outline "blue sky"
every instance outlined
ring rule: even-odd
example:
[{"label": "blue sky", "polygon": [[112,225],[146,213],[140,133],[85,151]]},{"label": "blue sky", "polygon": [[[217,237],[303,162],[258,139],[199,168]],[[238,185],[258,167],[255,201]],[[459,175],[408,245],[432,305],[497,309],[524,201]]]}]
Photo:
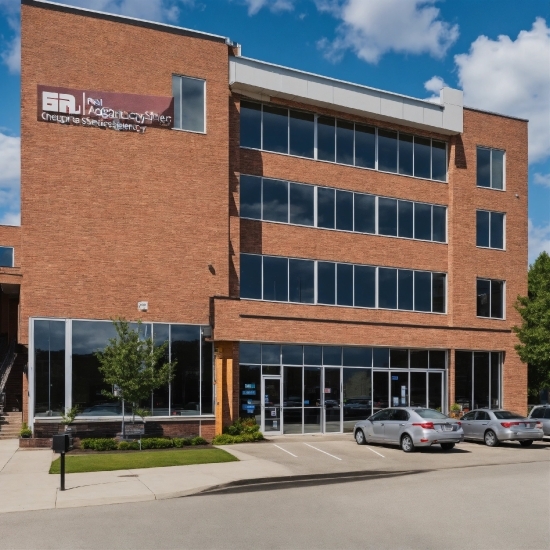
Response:
[{"label": "blue sky", "polygon": [[[550,251],[550,0],[283,0],[65,0],[67,4],[169,23],[226,36],[242,44],[242,55],[421,98],[437,96],[442,83],[464,90],[465,105],[530,119],[529,152],[529,258],[531,263],[542,250]],[[19,194],[19,104],[20,73],[19,0],[0,0],[0,95],[4,107],[0,112],[0,223],[18,224],[20,217]]]}]

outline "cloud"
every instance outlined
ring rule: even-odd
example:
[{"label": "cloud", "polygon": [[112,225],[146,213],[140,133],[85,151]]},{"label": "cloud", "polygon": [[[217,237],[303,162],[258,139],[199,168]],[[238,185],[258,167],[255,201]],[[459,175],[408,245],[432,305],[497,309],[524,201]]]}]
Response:
[{"label": "cloud", "polygon": [[0,55],[1,61],[7,66],[10,73],[17,74],[20,72],[21,56],[20,18],[19,14],[20,10],[20,4],[18,0],[0,0],[0,12],[3,12],[6,16],[8,24],[14,33],[14,35],[11,39],[2,41]]},{"label": "cloud", "polygon": [[21,224],[21,217],[20,213],[6,212],[0,218],[0,225],[20,226]]},{"label": "cloud", "polygon": [[545,251],[550,254],[550,223],[539,226],[534,225],[530,218],[528,221],[529,247],[529,265],[534,262],[541,252]]},{"label": "cloud", "polygon": [[10,136],[0,133],[0,224],[11,225],[20,225],[20,138]]},{"label": "cloud", "polygon": [[248,14],[251,16],[257,14],[263,7],[268,8],[272,12],[276,13],[286,11],[292,11],[294,8],[294,0],[243,0],[248,7]]},{"label": "cloud", "polygon": [[441,77],[434,76],[424,83],[424,87],[427,91],[432,92],[432,95],[426,99],[431,102],[436,103],[440,103],[440,90],[444,87],[448,86]]},{"label": "cloud", "polygon": [[471,45],[469,52],[455,56],[459,79],[459,83],[463,89],[465,105],[518,117],[529,119],[529,159],[530,163],[542,161],[550,155],[550,31],[544,19],[538,17],[529,31],[521,31],[515,40],[501,34],[495,41],[480,35]]},{"label": "cloud", "polygon": [[323,50],[326,58],[334,62],[339,61],[347,50],[351,50],[361,59],[370,63],[377,63],[384,54],[390,52],[421,54],[427,53],[436,58],[442,58],[453,43],[457,40],[459,33],[458,25],[452,25],[440,19],[440,10],[433,5],[439,0],[315,0],[318,11],[329,13],[342,22],[336,30],[337,37],[331,42],[325,37],[318,42],[318,47]]},{"label": "cloud", "polygon": [[550,173],[548,174],[535,173],[534,176],[534,182],[535,184],[544,186],[550,188]]}]

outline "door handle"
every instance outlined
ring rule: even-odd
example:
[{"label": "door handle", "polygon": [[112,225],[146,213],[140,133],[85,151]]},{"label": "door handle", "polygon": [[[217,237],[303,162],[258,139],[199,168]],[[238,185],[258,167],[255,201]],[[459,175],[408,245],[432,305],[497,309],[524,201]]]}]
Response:
[{"label": "door handle", "polygon": [[403,426],[406,424],[404,423],[400,423],[399,426]]},{"label": "door handle", "polygon": [[486,425],[489,423],[487,422],[483,422],[482,425]]}]

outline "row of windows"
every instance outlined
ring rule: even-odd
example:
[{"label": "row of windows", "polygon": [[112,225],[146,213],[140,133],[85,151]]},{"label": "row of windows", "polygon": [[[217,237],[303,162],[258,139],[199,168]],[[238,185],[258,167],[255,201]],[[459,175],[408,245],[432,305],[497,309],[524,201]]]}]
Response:
[{"label": "row of windows", "polygon": [[349,366],[400,369],[398,368],[441,369],[446,369],[446,352],[442,350],[416,350],[412,349],[357,347],[265,344],[253,343],[241,343],[239,349],[239,363],[244,364],[258,364],[270,366],[291,365],[314,365]]},{"label": "row of windows", "polygon": [[446,207],[435,205],[395,199],[273,179],[242,175],[240,181],[240,213],[241,217],[284,223],[288,223],[323,228],[417,239],[441,242],[446,242]]},{"label": "row of windows", "polygon": [[505,156],[504,151],[482,147],[477,147],[477,186],[501,190],[504,190],[505,176]]},{"label": "row of windows", "polygon": [[307,112],[291,110],[282,107],[242,101],[240,117],[240,146],[366,168],[446,182],[447,164],[447,151],[445,142],[364,125]]},{"label": "row of windows", "polygon": [[477,316],[484,317],[502,319],[504,316],[505,303],[504,305],[505,281],[482,279],[477,279]]},{"label": "row of windows", "polygon": [[476,213],[476,245],[480,247],[485,247],[499,249],[504,249],[504,227],[505,215],[502,213],[478,210]]},{"label": "row of windows", "polygon": [[274,301],[372,308],[395,309],[425,312],[446,313],[446,274],[381,267],[247,254],[241,254],[240,258],[241,280],[240,298]]}]

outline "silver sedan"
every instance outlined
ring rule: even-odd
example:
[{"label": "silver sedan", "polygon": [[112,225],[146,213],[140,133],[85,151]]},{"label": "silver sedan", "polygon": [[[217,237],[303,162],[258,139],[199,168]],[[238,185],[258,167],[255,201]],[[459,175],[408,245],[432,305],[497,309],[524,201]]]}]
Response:
[{"label": "silver sedan", "polygon": [[533,408],[528,417],[542,423],[543,432],[545,436],[550,436],[550,405],[541,405]]},{"label": "silver sedan", "polygon": [[532,445],[533,441],[544,439],[541,423],[536,420],[532,420],[514,412],[503,410],[478,409],[471,411],[464,415],[461,419],[465,439],[484,441],[486,445],[492,447],[496,446],[502,441],[519,441],[520,445],[526,447]]},{"label": "silver sedan", "polygon": [[387,444],[399,445],[404,452],[412,452],[417,447],[424,447],[439,444],[444,451],[451,450],[456,444],[463,441],[463,433],[460,423],[435,410],[418,407],[394,407],[381,410],[364,420],[357,422],[354,428],[355,441],[360,445],[373,442]]}]

